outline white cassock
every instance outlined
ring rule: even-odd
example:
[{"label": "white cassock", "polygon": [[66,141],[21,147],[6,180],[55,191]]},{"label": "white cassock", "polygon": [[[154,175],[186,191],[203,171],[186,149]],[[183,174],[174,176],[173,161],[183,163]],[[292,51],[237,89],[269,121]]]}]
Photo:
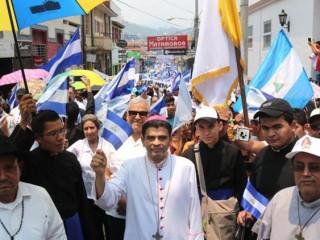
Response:
[{"label": "white cassock", "polygon": [[[188,159],[169,154],[168,160],[163,163],[162,167],[158,167],[144,156],[131,159],[124,162],[122,166],[112,179],[106,182],[104,193],[101,198],[95,201],[98,206],[105,210],[109,210],[113,208],[117,205],[121,195],[126,195],[127,201],[125,240],[151,240],[158,230],[163,237],[161,240],[171,240],[204,239],[202,228],[201,211],[194,164]],[[97,196],[93,186],[93,197]]]}]

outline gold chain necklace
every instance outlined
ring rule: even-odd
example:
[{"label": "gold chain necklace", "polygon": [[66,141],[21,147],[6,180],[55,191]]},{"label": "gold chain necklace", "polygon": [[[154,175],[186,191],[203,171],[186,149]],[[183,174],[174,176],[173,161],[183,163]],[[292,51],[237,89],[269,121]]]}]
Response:
[{"label": "gold chain necklace", "polygon": [[[154,212],[157,224],[157,230],[155,234],[151,236],[156,240],[159,240],[163,238],[163,236],[159,234],[160,228],[160,219],[164,218],[163,217],[163,212],[164,212],[167,201],[169,194],[171,184],[172,170],[172,162],[171,155],[168,160],[170,161],[170,173],[168,189],[166,195],[164,202],[164,204],[162,207],[162,212],[160,216],[159,203],[158,201],[157,211],[156,211],[154,206],[153,207]],[[152,190],[150,177],[148,168],[147,163],[147,157],[145,157],[145,164],[148,177],[148,179],[150,191],[151,196],[152,204],[155,205],[156,205],[154,200]],[[156,164],[157,171],[157,189],[156,191],[158,196],[159,187],[158,182],[158,170],[162,168],[164,164],[167,160],[164,160],[164,161],[160,167],[159,166],[158,168]]]},{"label": "gold chain necklace", "polygon": [[302,234],[303,229],[306,227],[306,226],[311,220],[318,212],[320,209],[320,207],[314,211],[310,218],[309,218],[303,226],[301,226],[300,211],[300,203],[299,198],[297,195],[298,211],[298,215],[300,231],[299,234],[295,234],[295,238],[298,240],[305,240],[305,239]]}]

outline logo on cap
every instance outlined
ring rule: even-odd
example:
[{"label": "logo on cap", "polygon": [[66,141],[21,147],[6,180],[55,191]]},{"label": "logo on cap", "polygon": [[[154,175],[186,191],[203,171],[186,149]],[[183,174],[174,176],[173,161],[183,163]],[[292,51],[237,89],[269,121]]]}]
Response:
[{"label": "logo on cap", "polygon": [[307,137],[302,141],[301,145],[302,149],[310,149],[311,145],[311,141],[309,137]]}]

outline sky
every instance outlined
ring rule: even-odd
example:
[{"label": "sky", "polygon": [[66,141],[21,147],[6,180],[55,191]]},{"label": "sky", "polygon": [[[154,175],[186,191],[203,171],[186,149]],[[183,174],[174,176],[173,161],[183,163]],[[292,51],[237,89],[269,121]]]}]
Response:
[{"label": "sky", "polygon": [[[187,29],[193,27],[193,22],[195,15],[195,0],[116,0],[112,1],[121,9],[121,15],[123,20],[131,22],[137,24],[145,26],[154,28],[165,27],[174,27],[182,29]],[[199,14],[201,13],[202,0],[198,0],[198,4]],[[166,20],[170,17],[176,18],[170,21]]]}]

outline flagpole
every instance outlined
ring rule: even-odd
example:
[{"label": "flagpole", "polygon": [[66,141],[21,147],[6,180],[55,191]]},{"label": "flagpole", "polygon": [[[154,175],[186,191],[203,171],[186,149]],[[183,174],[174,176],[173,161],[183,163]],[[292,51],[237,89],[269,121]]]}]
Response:
[{"label": "flagpole", "polygon": [[14,40],[18,57],[18,59],[23,80],[25,87],[26,92],[29,93],[29,91],[25,74],[23,63],[21,57],[20,50],[19,48],[16,34],[13,21],[13,17],[9,6],[9,2],[10,1],[6,0],[7,9],[9,17],[12,30]]},{"label": "flagpole", "polygon": [[235,47],[236,59],[238,72],[240,91],[240,93],[242,101],[243,110],[244,122],[245,126],[249,127],[249,121],[247,103],[245,93],[245,89],[243,75],[243,70],[241,65],[240,64],[240,56],[241,58],[240,48]]}]

